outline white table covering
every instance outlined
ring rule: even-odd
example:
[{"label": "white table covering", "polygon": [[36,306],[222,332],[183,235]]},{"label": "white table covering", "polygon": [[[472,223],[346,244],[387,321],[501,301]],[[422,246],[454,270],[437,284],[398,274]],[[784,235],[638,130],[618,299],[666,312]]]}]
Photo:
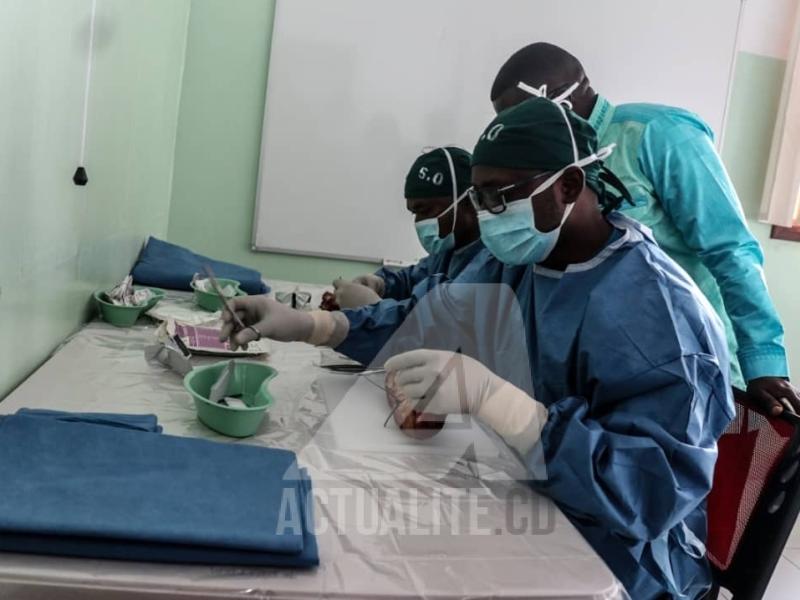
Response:
[{"label": "white table covering", "polygon": [[[36,372],[0,404],[0,413],[7,414],[24,407],[72,411],[156,414],[166,434],[294,449],[313,479],[321,565],[313,571],[135,563],[0,553],[0,597],[33,599],[156,598],[194,597],[215,598],[297,598],[430,599],[493,598],[623,599],[626,594],[610,571],[555,506],[515,478],[524,476],[515,460],[479,430],[480,443],[460,449],[458,436],[418,444],[389,427],[385,444],[375,444],[382,432],[359,436],[359,428],[381,428],[382,422],[350,423],[330,418],[344,403],[341,390],[358,390],[359,402],[372,391],[376,403],[385,403],[379,377],[370,384],[351,375],[329,375],[318,367],[321,351],[307,345],[274,343],[268,362],[280,371],[270,388],[276,401],[257,436],[239,441],[216,434],[197,421],[193,405],[177,374],[145,362],[143,348],[151,341],[155,326],[142,321],[135,328],[119,329],[94,321],[70,339]],[[296,284],[272,282],[277,289],[291,290]],[[300,285],[318,298],[322,288]],[[247,499],[232,499],[231,509]],[[388,414],[388,406],[381,405],[380,415]],[[216,359],[193,359],[204,364]]]}]

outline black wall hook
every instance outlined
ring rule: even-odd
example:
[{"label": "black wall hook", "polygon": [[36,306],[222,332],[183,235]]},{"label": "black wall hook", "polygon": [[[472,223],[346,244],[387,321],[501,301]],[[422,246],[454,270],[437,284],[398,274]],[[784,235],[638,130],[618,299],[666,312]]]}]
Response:
[{"label": "black wall hook", "polygon": [[76,170],[73,176],[73,181],[75,185],[79,186],[83,186],[87,185],[88,181],[88,176],[84,167],[80,165]]}]

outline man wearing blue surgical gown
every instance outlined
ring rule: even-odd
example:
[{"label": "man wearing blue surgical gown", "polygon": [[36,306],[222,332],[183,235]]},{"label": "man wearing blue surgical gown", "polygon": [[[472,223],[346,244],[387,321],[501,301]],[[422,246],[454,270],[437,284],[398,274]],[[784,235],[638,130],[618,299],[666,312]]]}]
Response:
[{"label": "man wearing blue surgical gown", "polygon": [[[494,430],[530,468],[533,487],[554,500],[636,600],[701,598],[712,581],[705,554],[706,522],[705,500],[711,486],[719,438],[733,416],[725,332],[717,316],[691,279],[654,242],[648,229],[613,210],[626,195],[618,180],[601,165],[609,149],[598,149],[596,135],[587,122],[550,99],[531,99],[499,115],[482,134],[473,154],[471,201],[476,205],[485,251],[453,282],[415,290],[418,300],[412,313],[362,309],[357,311],[302,313],[261,297],[236,299],[233,306],[254,329],[235,331],[229,314],[224,335],[243,345],[259,335],[331,346],[366,362],[384,362],[405,400],[398,410],[440,414],[469,413]],[[524,357],[525,371],[518,370],[518,356]]]}]

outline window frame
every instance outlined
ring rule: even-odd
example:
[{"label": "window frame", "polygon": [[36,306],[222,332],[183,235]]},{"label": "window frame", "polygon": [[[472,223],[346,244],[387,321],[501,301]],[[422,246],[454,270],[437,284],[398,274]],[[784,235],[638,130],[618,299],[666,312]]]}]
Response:
[{"label": "window frame", "polygon": [[800,241],[800,8],[795,13],[795,25],[790,54],[787,64],[772,142],[766,179],[759,217],[759,221],[772,225],[771,238],[793,241]]}]

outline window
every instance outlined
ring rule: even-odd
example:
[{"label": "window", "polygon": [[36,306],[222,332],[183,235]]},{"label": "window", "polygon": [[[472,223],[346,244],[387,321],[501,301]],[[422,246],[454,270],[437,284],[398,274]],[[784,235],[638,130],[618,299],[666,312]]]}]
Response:
[{"label": "window", "polygon": [[791,48],[791,54],[788,61],[772,145],[764,195],[760,215],[760,221],[773,225],[772,238],[800,241],[800,9],[795,16],[795,30]]}]

